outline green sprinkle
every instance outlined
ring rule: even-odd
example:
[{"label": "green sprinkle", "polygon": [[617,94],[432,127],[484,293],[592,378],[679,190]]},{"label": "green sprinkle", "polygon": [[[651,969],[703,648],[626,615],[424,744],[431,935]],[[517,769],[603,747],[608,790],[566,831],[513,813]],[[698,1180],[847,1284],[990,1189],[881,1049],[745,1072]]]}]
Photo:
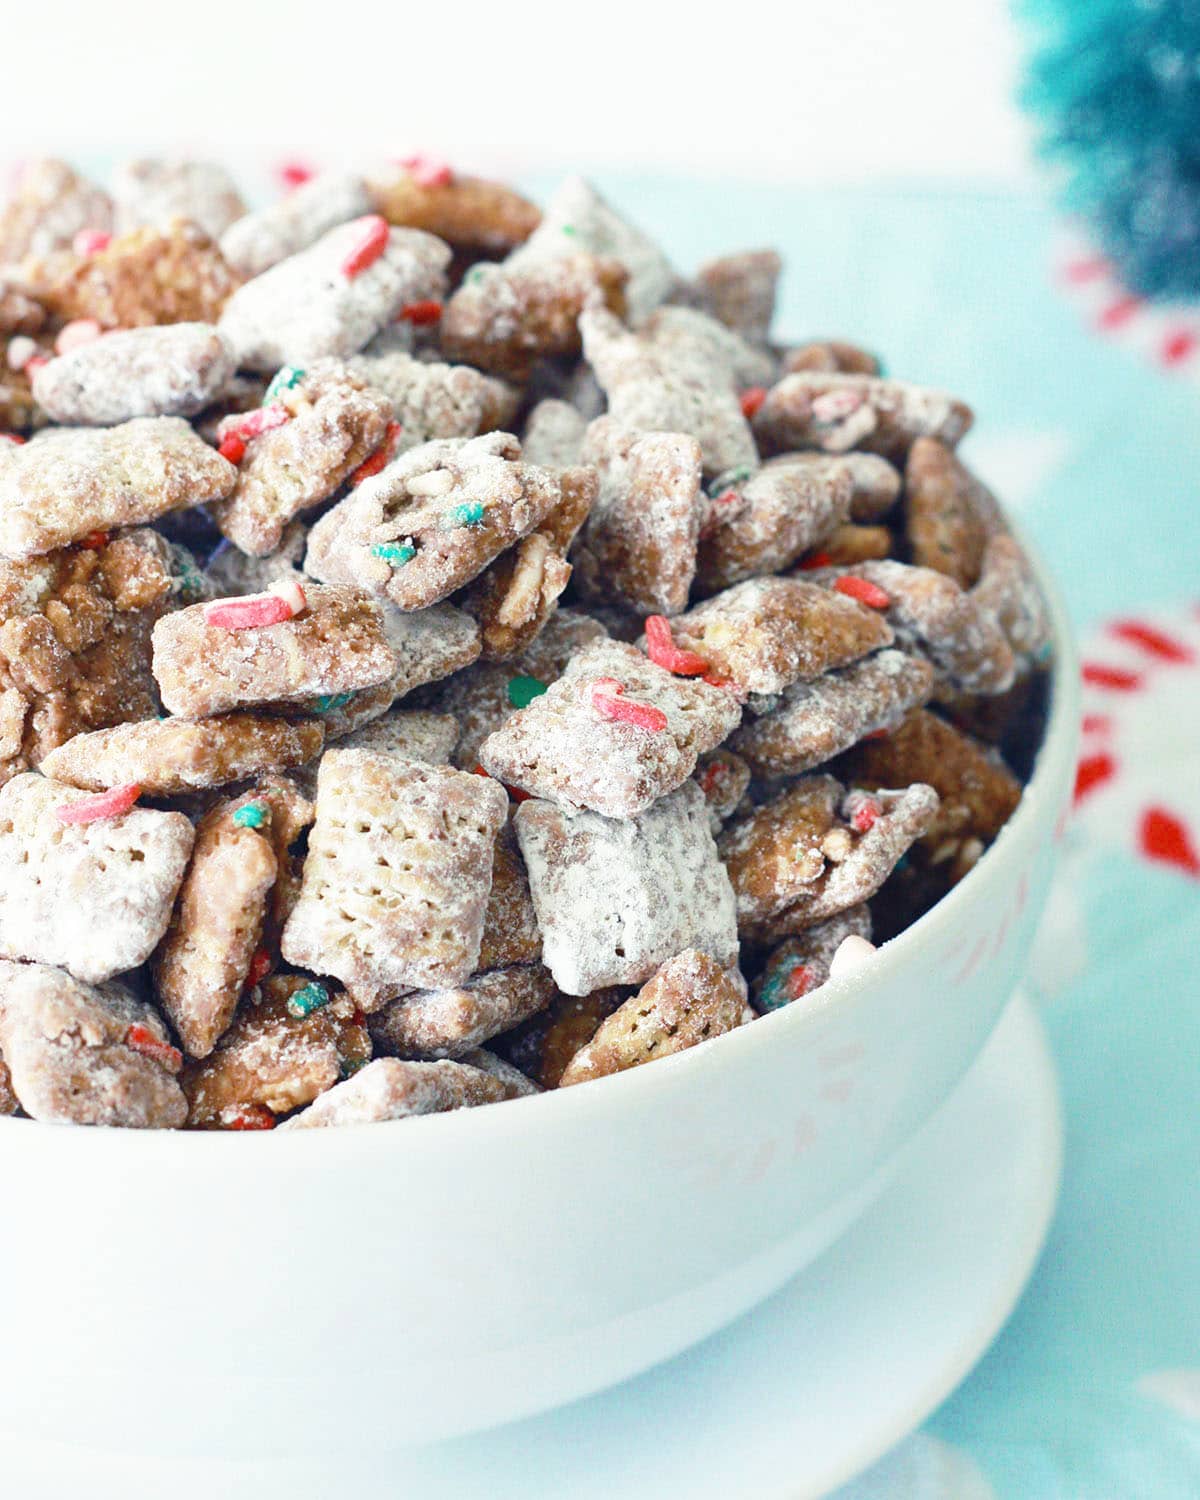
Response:
[{"label": "green sprinkle", "polygon": [[508,683],[507,694],[511,705],[517,709],[523,709],[547,691],[547,685],[535,677],[529,676],[516,676]]},{"label": "green sprinkle", "polygon": [[269,405],[282,391],[295,388],[304,377],[306,373],[304,369],[284,364],[269,383],[262,405]]},{"label": "green sprinkle", "polygon": [[341,1081],[345,1081],[366,1066],[367,1059],[348,1059],[343,1057],[339,1059],[339,1076]]},{"label": "green sprinkle", "polygon": [[340,708],[346,705],[354,695],[351,691],[320,696],[316,701],[316,708],[318,713],[326,713]]},{"label": "green sprinkle", "polygon": [[408,563],[416,554],[416,549],[410,544],[374,544],[370,550],[372,555],[388,562],[393,566],[398,567]]},{"label": "green sprinkle", "polygon": [[324,985],[317,982],[311,982],[295,992],[286,1002],[286,1008],[289,1015],[297,1019],[302,1019],[327,1005],[330,999],[329,991]]},{"label": "green sprinkle", "polygon": [[486,272],[484,267],[478,265],[471,268],[467,273],[464,279],[465,283],[469,285],[479,285],[485,278]]},{"label": "green sprinkle", "polygon": [[252,802],[237,809],[233,814],[232,821],[238,827],[257,829],[263,825],[267,817],[267,809],[262,803]]},{"label": "green sprinkle", "polygon": [[739,466],[726,471],[715,479],[709,486],[708,493],[711,498],[716,498],[730,488],[747,481],[752,477],[753,469],[748,466]]},{"label": "green sprinkle", "polygon": [[578,233],[577,228],[572,224],[564,224],[562,227],[561,232],[565,235],[573,237]]},{"label": "green sprinkle", "polygon": [[454,529],[478,525],[483,522],[485,515],[485,506],[479,502],[471,502],[454,506],[443,518],[442,524],[445,529]]},{"label": "green sprinkle", "polygon": [[786,968],[775,972],[764,982],[759,995],[759,1003],[762,1008],[769,1011],[780,1008],[787,1003],[786,997],[781,994],[785,981],[788,976]]}]

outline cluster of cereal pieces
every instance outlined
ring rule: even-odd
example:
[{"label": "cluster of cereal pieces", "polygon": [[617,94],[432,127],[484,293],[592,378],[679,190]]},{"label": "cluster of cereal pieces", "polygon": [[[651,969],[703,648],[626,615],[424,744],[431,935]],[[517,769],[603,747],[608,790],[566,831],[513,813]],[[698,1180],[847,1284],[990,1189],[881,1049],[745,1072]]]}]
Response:
[{"label": "cluster of cereal pieces", "polygon": [[1046,620],[1027,565],[992,498],[954,454],[971,414],[958,400],[883,377],[869,354],[835,341],[783,347],[768,339],[780,259],[760,251],[715,260],[690,281],[583,181],[568,181],[543,213],[510,189],[419,159],[315,177],[275,205],[249,212],[223,169],[196,162],[132,162],[106,192],[52,160],[28,167],[0,224],[0,912],[0,1112],[53,1121],[144,1127],[307,1128],[476,1106],[602,1077],[712,1038],[822,986],[841,960],[908,923],[972,867],[1021,796],[1000,751],[1027,735],[1047,650]]}]

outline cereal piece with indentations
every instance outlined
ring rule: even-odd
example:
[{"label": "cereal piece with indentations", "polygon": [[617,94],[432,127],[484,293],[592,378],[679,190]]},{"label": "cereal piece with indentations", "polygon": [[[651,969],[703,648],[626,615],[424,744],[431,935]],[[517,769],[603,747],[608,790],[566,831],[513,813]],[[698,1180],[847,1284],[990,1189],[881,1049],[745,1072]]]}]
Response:
[{"label": "cereal piece with indentations", "polygon": [[29,257],[40,258],[71,249],[75,236],[86,231],[106,232],[112,227],[112,203],[107,193],[75,173],[67,163],[53,159],[39,159],[24,165],[0,217],[0,264],[13,265]]},{"label": "cereal piece with indentations", "polygon": [[194,224],[178,220],[166,228],[144,228],[121,235],[91,255],[72,260],[41,289],[40,296],[50,310],[63,320],[94,319],[105,329],[185,322],[216,323],[228,299],[241,281],[224,260],[214,242]]},{"label": "cereal piece with indentations", "polygon": [[406,610],[419,610],[444,598],[473,579],[506,548],[539,526],[562,501],[562,483],[552,471],[521,462],[520,442],[510,434],[494,433],[471,439],[436,440],[404,453],[375,477],[365,482],[320,519],[310,531],[306,568],[311,574],[328,582],[354,583]]},{"label": "cereal piece with indentations", "polygon": [[928,701],[934,686],[934,672],[925,660],[891,649],[873,654],[845,668],[787,688],[776,705],[761,717],[746,721],[731,739],[731,747],[747,760],[757,776],[774,777],[797,774],[820,765],[870,735],[895,728],[909,711]]},{"label": "cereal piece with indentations", "polygon": [[752,473],[736,474],[717,484],[701,528],[697,562],[697,582],[710,593],[759,574],[781,572],[848,520],[853,489],[852,476],[840,462],[827,460],[823,463],[781,462]]},{"label": "cereal piece with indentations", "polygon": [[833,455],[816,452],[787,452],[768,460],[764,467],[769,468],[781,465],[808,466],[818,473],[829,473],[837,466],[849,473],[851,483],[850,520],[862,524],[870,524],[880,520],[890,512],[899,498],[903,484],[902,472],[879,454],[852,451],[844,454]]},{"label": "cereal piece with indentations", "polygon": [[543,939],[543,959],[560,990],[582,996],[606,985],[641,983],[670,957],[688,947],[700,948],[722,964],[733,963],[737,953],[736,909],[731,885],[710,833],[704,795],[694,783],[688,782],[634,819],[610,819],[591,812],[569,814],[549,802],[530,800],[517,807],[515,821]]},{"label": "cereal piece with indentations", "polygon": [[138,418],[109,429],[61,428],[45,430],[25,445],[0,454],[0,557],[22,560],[86,538],[91,534],[155,519],[169,511],[225,497],[236,477],[233,467],[200,440],[184,420],[172,417]]},{"label": "cereal piece with indentations", "polygon": [[523,1091],[518,1085],[473,1066],[449,1060],[422,1062],[387,1057],[378,1059],[330,1091],[282,1127],[289,1130],[361,1125],[486,1105],[515,1097]]},{"label": "cereal piece with indentations", "polygon": [[434,765],[448,765],[458,738],[458,724],[452,715],[420,710],[395,709],[357,729],[339,742],[339,748],[369,750],[408,758]]},{"label": "cereal piece with indentations", "polygon": [[535,260],[518,266],[477,264],[446,304],[441,323],[441,347],[450,358],[521,383],[527,379],[535,363],[541,358],[578,355],[580,348],[580,315],[594,299],[615,312],[623,312],[626,271],[618,261],[583,253],[574,253],[561,257]]},{"label": "cereal piece with indentations", "polygon": [[532,901],[528,877],[512,823],[508,820],[497,835],[494,852],[492,882],[486,909],[478,965],[480,971],[506,968],[514,965],[535,963],[541,958],[542,942]]},{"label": "cereal piece with indentations", "polygon": [[395,1000],[371,1017],[369,1028],[376,1053],[411,1058],[457,1058],[498,1034],[517,1026],[550,1004],[557,992],[549,972],[538,964],[526,964],[479,973],[459,986],[435,990],[417,991]]},{"label": "cereal piece with indentations", "polygon": [[176,219],[190,220],[216,240],[229,225],[246,213],[246,206],[228,172],[218,163],[181,159],[139,159],[125,162],[115,170],[112,180],[116,230],[121,233],[140,228],[166,228]]},{"label": "cereal piece with indentations", "polygon": [[749,787],[751,772],[747,762],[732,751],[720,747],[699,757],[693,777],[704,795],[708,809],[710,829],[715,837],[740,805]]},{"label": "cereal piece with indentations", "polygon": [[374,352],[370,347],[349,361],[350,369],[390,401],[398,425],[397,452],[440,438],[470,437],[512,425],[521,399],[516,388],[499,378],[482,373],[468,365],[420,360],[405,351]]},{"label": "cereal piece with indentations", "polygon": [[671,622],[675,645],[705,658],[714,677],[730,682],[742,696],[778,693],[796,681],[816,678],[892,643],[894,633],[878,613],[853,600],[836,595],[802,579],[769,577],[747,580],[707,600]]},{"label": "cereal piece with indentations", "polygon": [[536,637],[556,608],[558,599],[572,575],[572,566],[566,560],[567,552],[597,499],[600,479],[592,466],[560,469],[561,501],[535,529],[487,567],[460,598],[461,605],[480,623],[482,652],[486,659],[505,660],[516,655]]},{"label": "cereal piece with indentations", "polygon": [[[260,556],[272,555],[282,543],[285,528],[297,515],[327,499],[383,441],[391,413],[388,400],[339,360],[321,359],[305,371],[288,367],[270,404],[278,403],[288,415],[282,423],[247,438],[237,466],[236,484],[228,497],[210,510],[222,533],[244,552]],[[235,416],[223,423],[236,436],[242,420]]]},{"label": "cereal piece with indentations", "polygon": [[929,830],[937,813],[938,795],[929,785],[917,783],[900,790],[852,791],[841,801],[838,820],[821,841],[826,863],[820,875],[807,885],[789,905],[750,931],[753,939],[770,942],[802,931],[874,896],[913,843]]},{"label": "cereal piece with indentations", "polygon": [[966,590],[979,580],[986,542],[1002,525],[996,501],[986,487],[972,474],[950,448],[933,438],[921,438],[914,443],[907,460],[905,481],[907,537],[913,563],[948,575]]},{"label": "cereal piece with indentations", "polygon": [[340,979],[367,1010],[410,989],[455,986],[471,975],[478,960],[496,836],[508,812],[504,789],[488,779],[359,749],[327,751],[319,771],[316,822],[310,836],[300,896],[284,931],[282,947],[285,959]]},{"label": "cereal piece with indentations", "polygon": [[687,1049],[742,1025],[746,985],[703,952],[690,948],[669,959],[641,989],[603,1022],[589,1042],[576,1053],[561,1076],[559,1087],[567,1087],[617,1073]]},{"label": "cereal piece with indentations", "polygon": [[[714,341],[685,337],[675,325],[662,321],[664,313],[691,313],[690,309],[664,308],[653,316],[649,324],[635,331],[626,328],[609,309],[589,306],[579,320],[585,354],[608,398],[610,416],[618,426],[636,430],[683,433],[694,437],[701,445],[704,474],[711,477],[739,467],[753,470],[759,460],[754,440],[739,403],[735,370],[726,350]],[[731,339],[735,337],[713,320],[706,320]]]},{"label": "cereal piece with indentations", "polygon": [[799,936],[787,939],[769,954],[762,972],[752,987],[754,1005],[761,1014],[779,1009],[809,994],[827,981],[834,956],[846,937],[856,936],[868,941],[872,938],[871,911],[865,903],[851,907],[812,927]]},{"label": "cereal piece with indentations", "polygon": [[572,809],[587,808],[613,818],[633,817],[681,784],[693,771],[698,755],[720,743],[740,721],[741,711],[735,697],[725,689],[674,676],[625,643],[603,640],[574,655],[559,681],[513,716],[480,746],[480,760],[489,773],[504,783]]},{"label": "cereal piece with indentations", "polygon": [[225,225],[220,236],[221,250],[228,262],[247,278],[258,276],[285,259],[307,249],[333,228],[370,213],[372,206],[365,179],[352,173],[330,171],[318,174],[273,203],[240,216]]},{"label": "cereal piece with indentations", "polygon": [[225,784],[269,771],[279,771],[311,761],[322,749],[325,731],[318,720],[292,721],[251,713],[236,713],[196,721],[173,718],[147,720],[80,734],[49,754],[40,764],[44,774],[68,784],[94,791],[136,782],[147,796],[164,797]]},{"label": "cereal piece with indentations", "polygon": [[496,1040],[495,1045],[511,1063],[543,1089],[556,1089],[567,1066],[576,1053],[592,1039],[602,1022],[628,998],[628,989],[609,987],[581,996],[558,994],[547,1008]]},{"label": "cereal piece with indentations", "polygon": [[159,700],[150,670],[152,625],[173,602],[173,556],[164,538],[148,530],[137,530],[95,546],[65,549],[20,563],[0,562],[0,781],[39,762],[51,751],[77,734],[157,713]]},{"label": "cereal piece with indentations", "polygon": [[456,251],[493,256],[506,254],[528,238],[541,220],[540,209],[509,186],[452,172],[414,174],[399,163],[370,173],[370,184],[376,209],[393,224],[426,231],[452,245]]},{"label": "cereal piece with indentations", "polygon": [[718,839],[718,849],[736,894],[739,929],[750,933],[788,906],[819,878],[827,865],[822,843],[835,826],[837,808],[844,788],[830,776],[804,776],[771,801],[730,825]]},{"label": "cereal piece with indentations", "polygon": [[781,366],[785,373],[801,372],[840,373],[874,376],[880,375],[880,361],[874,354],[848,342],[839,340],[816,340],[784,350]]},{"label": "cereal piece with indentations", "polygon": [[234,372],[233,351],[214,326],[201,323],[179,323],[171,325],[116,331],[71,350],[40,367],[33,376],[33,396],[50,418],[59,423],[92,426],[113,426],[137,417],[192,416],[215,400]]},{"label": "cereal piece with indentations", "polygon": [[153,670],[166,708],[180,717],[199,718],[246,706],[273,703],[304,704],[311,696],[334,694],[372,687],[395,677],[399,664],[385,632],[382,610],[360,590],[308,584],[304,590],[306,608],[275,623],[236,628],[209,623],[206,614],[214,605],[193,605],[160,619],[153,632]]},{"label": "cereal piece with indentations", "polygon": [[946,393],[908,383],[855,374],[799,372],[786,375],[769,392],[754,418],[754,433],[766,452],[814,447],[833,454],[856,448],[879,454],[893,461],[902,461],[916,438],[932,436],[953,447],[971,427],[974,415],[966,405]]},{"label": "cereal piece with indentations", "polygon": [[183,814],[135,808],[121,815],[82,823],[63,823],[57,811],[91,795],[29,772],[13,778],[0,791],[0,956],[61,965],[82,981],[97,982],[136,967],[148,957],[163,935],[192,846],[195,830]]},{"label": "cereal piece with indentations", "polygon": [[330,985],[291,974],[267,978],[249,994],[243,1008],[206,1058],[185,1063],[180,1081],[188,1102],[187,1124],[192,1128],[241,1129],[270,1128],[277,1116],[305,1106],[367,1063],[371,1056],[370,1040],[353,1001]]},{"label": "cereal piece with indentations", "polygon": [[568,468],[581,462],[583,444],[588,423],[582,412],[569,401],[548,397],[538,402],[526,419],[522,442],[523,455],[527,462],[553,468]]},{"label": "cereal piece with indentations", "polygon": [[782,268],[781,258],[774,249],[735,253],[708,262],[699,269],[696,279],[705,306],[720,322],[751,342],[761,343],[766,340],[774,313],[777,284]]},{"label": "cereal piece with indentations", "polygon": [[1022,787],[997,754],[931,712],[916,711],[886,737],[861,743],[839,763],[839,774],[854,785],[870,789],[900,786],[919,781],[933,786],[941,800],[935,820],[922,841],[923,850],[933,864],[965,857],[962,873],[972,865],[1016,809]]},{"label": "cereal piece with indentations", "polygon": [[241,367],[271,373],[286,363],[303,368],[324,357],[346,358],[360,351],[407,303],[442,296],[450,250],[436,238],[414,230],[390,229],[375,258],[358,270],[354,265],[375,222],[370,217],[338,225],[304,250],[281,261],[245,284],[228,301],[220,326],[235,348]]},{"label": "cereal piece with indentations", "polygon": [[888,559],[861,563],[854,568],[818,570],[807,575],[814,581],[860,597],[870,589],[883,591],[878,607],[884,610],[899,645],[911,652],[925,656],[935,668],[939,688],[962,693],[1002,693],[1012,685],[1016,670],[1014,654],[994,613],[945,574]]},{"label": "cereal piece with indentations", "polygon": [[177,1128],[183,1123],[187,1105],[176,1077],[181,1061],[157,1012],[137,1000],[122,984],[83,984],[61,970],[38,963],[18,964],[0,960],[0,1039],[14,1091],[26,1113],[38,1121],[133,1128]]},{"label": "cereal piece with indentations", "polygon": [[1019,672],[1028,673],[1033,667],[1045,664],[1051,648],[1051,626],[1046,602],[1024,549],[1010,534],[1003,532],[991,537],[984,550],[979,579],[968,594],[972,603],[995,621],[1013,651]]},{"label": "cereal piece with indentations", "polygon": [[[310,821],[312,809],[282,783],[266,784],[212,807],[198,823],[195,846],[167,932],[155,955],[153,968],[156,993],[190,1057],[207,1057],[232,1020],[262,938],[271,895],[291,841],[300,831],[296,824]],[[308,810],[297,817],[297,806]]]},{"label": "cereal piece with indentations", "polygon": [[696,551],[705,500],[701,490],[701,448],[696,439],[682,432],[642,432],[625,428],[609,417],[600,417],[589,426],[581,455],[584,463],[594,466],[599,474],[599,493],[573,555],[577,586],[583,599],[618,600],[643,613],[675,614],[685,608],[696,565]]}]

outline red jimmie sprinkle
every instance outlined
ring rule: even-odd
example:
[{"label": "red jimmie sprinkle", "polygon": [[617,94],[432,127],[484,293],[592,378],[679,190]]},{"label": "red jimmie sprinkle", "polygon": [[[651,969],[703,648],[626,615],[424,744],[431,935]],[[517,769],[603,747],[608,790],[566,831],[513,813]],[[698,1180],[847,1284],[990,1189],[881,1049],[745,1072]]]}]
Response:
[{"label": "red jimmie sprinkle", "polygon": [[720,761],[713,761],[706,766],[698,778],[701,789],[706,797],[711,797],[721,782],[725,780],[729,769],[727,765]]},{"label": "red jimmie sprinkle", "polygon": [[887,609],[891,603],[890,596],[881,588],[868,580],[856,575],[847,575],[837,579],[834,584],[835,590],[872,608],[882,610]]},{"label": "red jimmie sprinkle", "polygon": [[396,321],[404,321],[416,326],[426,326],[437,322],[442,318],[443,306],[441,301],[428,299],[404,305],[397,316]]},{"label": "red jimmie sprinkle", "polygon": [[379,215],[368,215],[357,221],[361,234],[354,247],[342,263],[341,271],[349,279],[355,278],[381,257],[388,244],[390,228],[386,219]]},{"label": "red jimmie sprinkle", "polygon": [[78,232],[75,236],[72,243],[73,253],[82,258],[87,258],[104,250],[111,243],[112,235],[107,232],[95,229],[85,229]]},{"label": "red jimmie sprinkle", "polygon": [[851,825],[858,833],[866,833],[872,828],[880,816],[882,811],[880,804],[873,799],[864,799],[855,809],[850,819]]},{"label": "red jimmie sprinkle", "polygon": [[280,178],[285,186],[290,189],[300,186],[312,179],[315,174],[315,169],[311,164],[300,161],[287,161],[280,164],[277,170]]},{"label": "red jimmie sprinkle", "polygon": [[813,970],[808,966],[803,964],[797,964],[788,975],[786,983],[786,991],[788,998],[794,1000],[803,997],[812,988],[816,976]]},{"label": "red jimmie sprinkle", "polygon": [[296,612],[289,602],[276,593],[269,592],[213,602],[204,606],[203,619],[208,626],[237,630],[275,625],[292,618]]},{"label": "red jimmie sprinkle", "polygon": [[674,643],[669,621],[661,615],[652,615],[646,619],[644,627],[647,645],[647,653],[649,660],[674,674],[684,676],[702,676],[709,671],[709,663],[696,653],[677,647]]},{"label": "red jimmie sprinkle", "polygon": [[401,424],[394,421],[388,423],[383,441],[380,445],[350,476],[349,483],[351,487],[357,487],[368,478],[378,473],[389,463],[395,452],[396,445],[403,430]]},{"label": "red jimmie sprinkle", "polygon": [[178,1073],[182,1066],[183,1058],[179,1049],[161,1040],[148,1028],[139,1024],[133,1024],[128,1029],[124,1037],[125,1045],[132,1050],[160,1064],[173,1073]]},{"label": "red jimmie sprinkle", "polygon": [[9,433],[0,433],[0,439],[8,442],[16,446],[24,445],[26,439],[20,435]]},{"label": "red jimmie sprinkle", "polygon": [[260,1131],[274,1129],[277,1123],[275,1115],[265,1106],[257,1103],[241,1106],[235,1115],[221,1121],[226,1129],[238,1131]]},{"label": "red jimmie sprinkle", "polygon": [[270,973],[273,966],[273,961],[269,952],[263,948],[259,948],[253,953],[247,973],[246,988],[255,988]]},{"label": "red jimmie sprinkle", "polygon": [[740,398],[740,403],[743,414],[750,421],[757,413],[763,404],[767,396],[767,388],[760,386],[755,386],[742,391]]},{"label": "red jimmie sprinkle", "polygon": [[400,163],[419,186],[427,187],[448,186],[454,181],[454,173],[449,164],[441,159],[423,154],[416,154],[400,159]]},{"label": "red jimmie sprinkle", "polygon": [[[516,803],[520,803],[530,799],[531,794],[519,788],[500,783],[510,798]],[[473,773],[488,779],[493,779],[490,774],[481,764],[477,763]]]},{"label": "red jimmie sprinkle", "polygon": [[270,430],[283,426],[292,419],[292,412],[280,402],[272,403],[222,424],[220,435],[223,441],[235,436],[244,443]]},{"label": "red jimmie sprinkle", "polygon": [[235,434],[230,434],[223,439],[219,445],[218,450],[219,455],[235,466],[241,463],[246,451],[246,444],[243,439]]},{"label": "red jimmie sprinkle", "polygon": [[58,806],[56,812],[59,821],[68,824],[86,824],[103,819],[121,816],[132,809],[140,797],[141,789],[139,784],[126,784]]},{"label": "red jimmie sprinkle", "polygon": [[666,729],[668,724],[667,716],[658,708],[646,703],[624,698],[624,686],[614,678],[597,678],[591,689],[591,698],[594,709],[606,720],[627,723],[651,732],[660,732]]},{"label": "red jimmie sprinkle", "polygon": [[801,571],[811,571],[831,566],[834,558],[827,552],[819,551],[811,554],[802,560],[799,565]]}]

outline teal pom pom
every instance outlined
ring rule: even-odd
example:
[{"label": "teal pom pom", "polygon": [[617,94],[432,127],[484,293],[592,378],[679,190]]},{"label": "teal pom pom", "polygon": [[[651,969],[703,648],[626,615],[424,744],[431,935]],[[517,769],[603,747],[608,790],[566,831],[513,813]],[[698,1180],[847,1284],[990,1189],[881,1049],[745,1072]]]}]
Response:
[{"label": "teal pom pom", "polygon": [[1041,154],[1062,172],[1064,205],[1089,222],[1094,239],[1129,289],[1142,295],[1189,299],[1200,293],[1200,0],[1018,0],[1039,41],[1023,93],[1023,102],[1037,118]]}]

